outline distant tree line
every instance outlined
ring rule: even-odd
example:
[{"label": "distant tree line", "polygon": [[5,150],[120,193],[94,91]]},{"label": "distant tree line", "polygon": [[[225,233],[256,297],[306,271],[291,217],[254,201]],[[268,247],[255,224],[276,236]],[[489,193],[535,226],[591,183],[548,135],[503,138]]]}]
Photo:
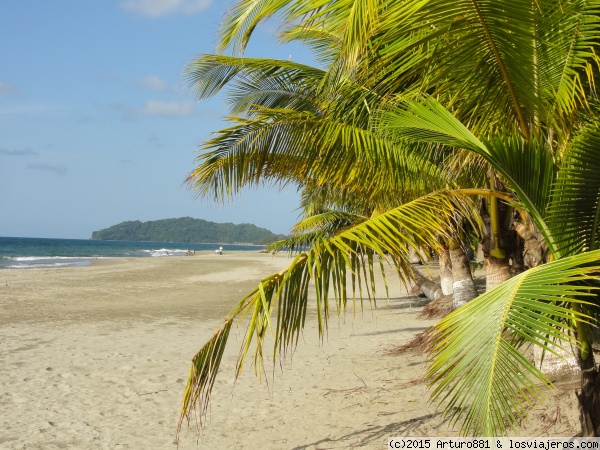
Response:
[{"label": "distant tree line", "polygon": [[285,235],[275,234],[266,229],[249,224],[217,223],[189,217],[142,222],[138,221],[127,221],[92,233],[92,240],[116,240],[139,241],[198,243],[239,243],[264,244],[285,238]]}]

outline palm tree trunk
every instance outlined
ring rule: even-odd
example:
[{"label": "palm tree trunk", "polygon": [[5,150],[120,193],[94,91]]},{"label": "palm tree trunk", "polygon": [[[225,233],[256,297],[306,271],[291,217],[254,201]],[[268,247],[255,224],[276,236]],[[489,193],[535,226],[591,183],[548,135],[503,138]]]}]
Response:
[{"label": "palm tree trunk", "polygon": [[[596,366],[592,347],[590,337],[594,338],[587,333],[583,323],[580,320],[577,324],[576,338],[580,341],[576,352],[581,372],[581,390],[577,394],[579,402],[580,419],[582,430],[582,436],[587,437],[600,437],[600,376]],[[575,304],[573,307],[576,312],[580,311],[579,305]]]},{"label": "palm tree trunk", "polygon": [[445,246],[440,246],[439,250],[438,248],[439,259],[440,281],[441,289],[444,295],[453,295],[453,279],[452,264],[448,248]]},{"label": "palm tree trunk", "polygon": [[580,418],[582,430],[582,436],[587,437],[596,437],[600,436],[600,377],[595,364],[593,355],[590,351],[585,359],[582,350],[578,350],[578,354],[581,371],[581,391],[577,393],[579,404]]},{"label": "palm tree trunk", "polygon": [[492,256],[488,256],[485,260],[486,274],[486,291],[493,289],[509,279],[513,276],[512,273],[508,258],[496,258]]},{"label": "palm tree trunk", "polygon": [[469,261],[461,245],[455,241],[449,242],[449,253],[452,266],[453,284],[453,309],[456,309],[478,296],[474,281],[472,277]]},{"label": "palm tree trunk", "polygon": [[[489,227],[489,233],[487,241],[483,244],[485,257],[486,277],[486,291],[490,291],[513,276],[510,265],[510,249],[516,246],[516,233],[509,230],[509,221],[510,217],[509,208],[503,204],[501,205],[495,197],[490,197],[488,201]],[[492,173],[492,187],[497,181]]]},{"label": "palm tree trunk", "polygon": [[441,288],[434,282],[426,277],[417,270],[414,270],[415,281],[418,287],[428,299],[434,301],[440,298],[444,295]]},{"label": "palm tree trunk", "polygon": [[516,242],[517,246],[511,250],[512,268],[513,276],[520,274],[526,270],[524,259],[524,241],[520,236],[516,236]]},{"label": "palm tree trunk", "polygon": [[524,242],[524,263],[529,267],[535,267],[539,264],[545,262],[545,258],[547,251],[547,246],[540,232],[529,218],[514,223],[515,230]]},{"label": "palm tree trunk", "polygon": [[421,263],[421,259],[419,254],[417,250],[413,247],[409,246],[408,250],[409,256],[409,262],[412,264],[419,264]]}]

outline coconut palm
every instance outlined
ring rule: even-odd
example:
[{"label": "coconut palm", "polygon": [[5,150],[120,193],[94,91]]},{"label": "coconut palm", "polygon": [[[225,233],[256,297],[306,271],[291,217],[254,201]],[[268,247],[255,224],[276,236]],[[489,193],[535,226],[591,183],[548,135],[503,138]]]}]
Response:
[{"label": "coconut palm", "polygon": [[[406,65],[393,66],[418,42],[431,50],[425,59],[431,71],[423,83],[430,97],[415,103],[407,102],[406,110],[382,113],[380,127],[387,133],[395,131],[411,140],[439,143],[467,149],[483,157],[495,170],[490,183],[495,189],[497,176],[515,197],[513,206],[543,240],[552,263],[539,267],[489,292],[469,307],[458,311],[440,323],[436,337],[435,361],[427,375],[437,386],[433,396],[445,400],[455,418],[465,413],[464,429],[483,434],[497,434],[505,431],[504,419],[512,425],[523,411],[522,399],[538,396],[535,380],[545,379],[515,351],[523,345],[538,345],[551,352],[549,337],[571,342],[568,333],[573,331],[582,370],[582,391],[580,402],[584,435],[597,435],[600,431],[600,409],[595,388],[597,378],[585,323],[593,323],[594,305],[579,305],[583,294],[590,303],[597,303],[595,293],[584,286],[596,280],[586,265],[598,258],[585,252],[594,250],[599,184],[587,177],[594,164],[598,117],[589,103],[594,100],[596,51],[599,34],[598,1],[583,1],[560,4],[554,2],[450,1],[411,2],[414,8],[394,9],[381,23],[382,36],[373,47],[380,57],[370,69],[388,90],[411,68]],[[455,345],[464,337],[479,337],[468,317],[489,317],[483,307],[485,303],[504,310],[492,327],[487,321],[489,350],[471,353],[478,363],[463,353],[474,348]],[[466,390],[456,374],[469,372],[468,385],[482,388]],[[556,274],[555,283],[536,277],[538,273]],[[571,256],[571,265],[560,265],[559,259]],[[585,282],[578,279],[583,273],[592,277]],[[539,308],[539,314],[530,315],[531,308]],[[569,274],[565,279],[560,273],[561,267]],[[529,322],[534,317],[541,322]]]},{"label": "coconut palm", "polygon": [[[255,28],[261,21],[277,14],[282,23],[280,37],[283,42],[298,39],[316,49],[317,57],[328,62],[332,62],[353,72],[366,74],[359,83],[382,96],[390,97],[425,91],[456,98],[468,99],[465,111],[470,114],[477,110],[489,114],[480,98],[472,97],[473,90],[481,91],[482,78],[467,77],[461,87],[455,83],[463,77],[463,72],[448,69],[444,63],[431,70],[431,63],[437,64],[439,42],[435,45],[423,45],[422,41],[432,35],[438,37],[441,31],[435,27],[427,28],[427,24],[415,32],[412,22],[394,29],[397,19],[406,22],[406,17],[416,13],[418,18],[422,18],[421,11],[428,2],[417,1],[403,2],[387,2],[379,0],[340,0],[332,2],[318,2],[303,0],[264,0],[239,2],[230,12],[222,24],[220,49],[230,48],[242,53]],[[517,236],[510,221],[510,208],[498,206],[492,197],[490,203],[482,212],[490,214],[488,239],[484,241],[483,249],[486,260],[487,286],[491,289],[511,276],[510,259],[515,263],[521,260]],[[372,45],[367,43],[379,36],[391,36],[392,40],[386,39],[386,52],[392,51],[392,57],[387,58],[385,52],[368,52]],[[491,107],[498,118],[506,119],[505,106],[494,101]],[[435,8],[434,17],[454,9],[447,5]],[[494,120],[479,120],[478,127],[491,123],[496,124]],[[501,184],[492,172],[490,177],[492,185]],[[472,281],[469,287],[471,299],[475,291]],[[466,58],[463,53],[457,52],[458,58]],[[468,70],[469,74],[478,73]],[[410,52],[402,52],[408,48]]]},{"label": "coconut palm", "polygon": [[[260,20],[276,14],[282,23],[281,39],[304,38],[323,54],[363,75],[363,83],[383,96],[408,95],[412,92],[426,92],[452,105],[454,114],[474,131],[484,133],[492,129],[517,130],[527,136],[539,126],[551,128],[550,139],[556,140],[555,149],[563,148],[562,139],[569,136],[579,109],[586,103],[588,89],[585,73],[592,73],[590,63],[596,57],[591,49],[597,40],[596,1],[573,1],[566,5],[552,1],[523,1],[511,2],[430,0],[424,1],[339,0],[330,2],[318,2],[307,0],[263,0],[238,2],[224,21],[221,32],[221,48],[243,49]],[[508,209],[496,206],[492,197],[487,209],[491,212],[491,238],[487,261],[489,288],[508,277],[508,260],[516,245],[509,216],[499,217]],[[492,189],[501,181],[491,172],[489,182]]]},{"label": "coconut palm", "polygon": [[[600,432],[600,402],[597,398],[597,374],[589,344],[589,325],[594,323],[599,252],[597,238],[599,183],[594,177],[600,135],[594,110],[588,103],[593,99],[595,51],[598,40],[598,2],[405,0],[401,1],[241,1],[226,19],[222,42],[243,48],[256,25],[265,17],[282,12],[285,39],[306,38],[336,70],[318,74],[315,93],[334,79],[333,94],[348,86],[351,101],[340,107],[275,108],[276,103],[243,110],[251,116],[239,123],[248,129],[233,128],[217,137],[211,145],[228,142],[247,147],[243,165],[231,158],[204,157],[192,179],[203,180],[198,186],[206,192],[230,194],[238,186],[266,179],[303,184],[331,181],[334,190],[350,188],[365,192],[365,181],[381,161],[411,170],[392,156],[416,148],[456,148],[464,155],[476,155],[492,167],[486,192],[493,230],[494,258],[502,262],[508,255],[501,246],[496,202],[503,200],[521,216],[519,224],[530,223],[547,246],[550,262],[520,274],[453,313],[438,326],[434,339],[434,360],[428,372],[437,399],[445,402],[453,419],[463,418],[463,431],[497,436],[516,424],[528,404],[540,396],[550,381],[518,351],[534,344],[552,353],[554,341],[576,343],[582,368],[582,425],[587,436]],[[198,400],[205,409],[233,317],[252,310],[238,374],[253,338],[258,343],[254,362],[261,363],[265,330],[274,327],[276,355],[293,346],[303,325],[309,279],[316,281],[320,332],[326,324],[330,283],[340,308],[346,303],[346,269],[355,276],[368,273],[376,256],[384,258],[387,251],[401,276],[408,277],[412,270],[406,259],[407,247],[435,246],[441,236],[449,240],[457,237],[457,209],[465,219],[471,216],[466,194],[484,194],[483,189],[440,191],[411,200],[333,236],[316,239],[308,252],[299,254],[287,271],[267,278],[233,310],[225,325],[195,357],[184,405],[184,414]],[[377,134],[361,122],[343,122],[343,117],[366,117],[378,108]],[[287,145],[282,153],[265,153],[283,135]],[[442,208],[438,217],[426,214],[428,206]],[[329,120],[321,121],[323,110],[344,113],[324,116]],[[285,102],[306,100],[291,93]],[[270,318],[277,306],[278,321],[273,325]],[[303,127],[308,133],[286,133]],[[290,74],[280,80],[295,80]],[[372,191],[385,192],[384,185]],[[337,83],[352,78],[351,84]]]},{"label": "coconut palm", "polygon": [[[314,69],[288,62],[206,56],[193,62],[188,70],[199,95],[210,95],[222,85],[206,74],[218,72],[218,77],[251,89],[233,89],[232,108],[247,117],[237,117],[232,127],[221,131],[204,145],[208,152],[200,155],[198,168],[190,175],[189,181],[202,195],[210,195],[218,201],[236,193],[243,187],[264,182],[286,183],[294,182],[302,186],[305,197],[304,209],[311,215],[298,226],[298,234],[278,245],[290,248],[311,246],[310,250],[298,256],[286,272],[264,280],[257,292],[264,292],[266,301],[284,308],[289,304],[304,308],[308,305],[305,296],[299,303],[277,302],[284,294],[271,286],[302,286],[316,276],[324,278],[317,283],[319,304],[326,305],[329,280],[335,280],[334,289],[340,311],[346,306],[346,277],[352,288],[352,297],[374,296],[372,268],[378,256],[390,260],[405,281],[415,275],[408,259],[409,249],[437,248],[439,239],[457,241],[462,220],[473,220],[477,215],[465,193],[453,191],[435,193],[432,197],[421,197],[423,193],[455,183],[444,169],[445,151],[434,146],[399,146],[391,139],[375,135],[367,129],[368,122],[359,117],[369,108],[359,101],[360,110],[349,114],[356,107],[351,88],[343,85],[335,91],[332,82],[321,83],[325,88],[309,90],[305,79],[296,72],[319,73]],[[213,375],[203,377],[202,363],[209,363],[218,370],[221,346],[225,344],[230,328],[224,327],[196,356],[184,409],[186,413],[194,402],[208,400]],[[252,316],[250,329],[260,334],[249,332],[248,341],[254,336],[260,349],[255,356],[257,367],[261,367],[263,330],[258,324],[262,316]],[[368,235],[379,236],[380,243],[375,250],[363,244],[361,222],[368,222]],[[231,319],[248,311],[249,303],[258,301],[254,293],[231,312]],[[404,203],[401,219],[396,213],[382,214],[396,203]],[[302,111],[296,111],[300,101],[288,93],[301,90],[292,80],[302,87]],[[297,292],[283,287],[285,295],[307,295],[304,287]],[[423,218],[422,227],[431,229],[428,235],[411,224]],[[329,306],[323,306],[323,316],[319,322],[323,333]],[[322,213],[324,207],[346,207],[346,211]],[[334,257],[347,259],[334,265],[328,262]],[[330,242],[343,242],[344,248],[329,252],[337,245]],[[246,345],[239,364],[240,370],[248,350]],[[242,95],[246,91],[253,98],[251,103]],[[386,225],[394,228],[380,236]],[[423,208],[428,208],[428,215],[422,215]],[[256,88],[259,83],[270,90]],[[409,202],[414,197],[420,197],[418,202]],[[364,282],[371,287],[363,291]],[[315,208],[322,214],[315,217]],[[283,312],[282,317],[292,317]]]},{"label": "coconut palm", "polygon": [[350,298],[355,302],[367,297],[372,301],[376,295],[372,267],[379,259],[381,263],[388,261],[386,253],[401,279],[406,282],[413,269],[408,260],[408,248],[434,247],[440,236],[448,238],[455,236],[459,230],[449,227],[455,221],[457,213],[466,218],[473,217],[473,205],[467,196],[473,191],[437,191],[407,203],[342,231],[330,238],[310,239],[311,248],[297,255],[286,270],[263,279],[255,290],[239,301],[227,316],[225,323],[194,357],[185,395],[181,421],[198,405],[201,417],[206,413],[212,389],[233,322],[238,318],[248,316],[247,328],[236,369],[236,378],[240,374],[253,341],[255,345],[253,361],[256,373],[263,371],[263,346],[268,332],[275,337],[273,358],[283,357],[296,346],[306,317],[309,282],[315,282],[319,336],[324,337],[331,308],[330,302],[333,298],[338,313],[343,312]]},{"label": "coconut palm", "polygon": [[[420,48],[419,63],[428,65],[428,73],[421,78],[420,92],[426,92],[452,108],[453,113],[474,132],[483,135],[497,131],[522,133],[526,138],[545,129],[555,152],[560,152],[579,118],[578,112],[587,107],[591,66],[595,59],[593,50],[597,37],[596,2],[573,2],[564,8],[555,2],[530,2],[448,1],[440,0],[424,2],[402,2],[404,7],[390,8],[373,33],[382,36],[374,46],[378,58],[364,59],[364,69],[379,92],[388,92],[392,95],[405,78],[415,73],[413,60],[408,58],[417,44]],[[487,260],[489,289],[508,277],[507,265],[516,233],[509,231],[501,211],[492,197],[488,205],[491,225],[491,246]],[[496,189],[502,179],[490,172],[490,188]],[[417,64],[417,74],[422,69]]]},{"label": "coconut palm", "polygon": [[[523,396],[528,402],[541,394],[535,380],[549,384],[549,380],[517,351],[525,346],[538,345],[550,353],[557,353],[551,346],[554,339],[577,345],[584,387],[597,377],[590,347],[591,327],[595,324],[599,302],[596,294],[599,260],[597,228],[600,182],[592,175],[600,141],[600,123],[593,123],[580,130],[564,151],[561,164],[556,168],[546,139],[526,139],[522,136],[500,136],[482,142],[436,101],[429,99],[421,103],[412,103],[406,110],[389,113],[382,117],[387,131],[396,128],[398,132],[416,138],[443,140],[481,154],[503,175],[515,193],[513,204],[531,219],[543,234],[554,262],[530,270],[490,291],[446,318],[438,325],[434,340],[434,360],[428,372],[429,380],[438,384],[433,397],[447,399],[452,416],[466,414],[464,426],[478,434],[495,435],[505,430],[505,418],[512,426],[524,412]],[[584,433],[591,435],[597,433],[597,392],[584,392],[581,397]],[[476,336],[491,347],[475,352],[473,346],[461,346]],[[463,380],[456,378],[459,371],[470,374]],[[479,327],[483,321],[486,325],[486,333]],[[465,380],[471,389],[463,389]],[[503,381],[512,376],[510,385]],[[475,326],[472,317],[480,318]]]},{"label": "coconut palm", "polygon": [[[364,86],[358,86],[339,73],[344,71],[334,66],[327,72],[292,62],[205,55],[193,61],[187,68],[188,78],[196,94],[202,98],[213,95],[229,81],[233,86],[229,97],[233,113],[247,116],[230,118],[234,125],[221,131],[203,146],[206,152],[198,158],[198,168],[189,176],[190,185],[201,195],[220,201],[238,192],[244,186],[269,182],[282,185],[292,182],[306,189],[308,185],[331,198],[335,196],[339,205],[350,203],[363,205],[360,213],[369,217],[373,212],[380,212],[442,187],[480,185],[481,175],[475,171],[466,171],[448,157],[448,151],[435,146],[400,146],[388,137],[374,135],[369,128],[370,112],[381,100]],[[476,292],[467,263],[465,271],[455,270],[458,297],[465,290],[464,301],[475,298]],[[466,259],[463,249],[454,238],[452,257]],[[457,260],[457,268],[466,266]]]}]

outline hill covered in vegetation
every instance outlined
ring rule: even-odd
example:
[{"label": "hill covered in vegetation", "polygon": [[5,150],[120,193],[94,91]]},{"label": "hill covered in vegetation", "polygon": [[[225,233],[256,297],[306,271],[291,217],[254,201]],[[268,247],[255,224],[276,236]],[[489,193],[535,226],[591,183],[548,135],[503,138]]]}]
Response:
[{"label": "hill covered in vegetation", "polygon": [[238,243],[265,244],[284,238],[284,235],[275,234],[266,229],[249,224],[217,223],[189,217],[168,219],[144,222],[138,221],[127,221],[92,233],[92,240],[115,240],[194,243],[227,243],[231,244]]}]

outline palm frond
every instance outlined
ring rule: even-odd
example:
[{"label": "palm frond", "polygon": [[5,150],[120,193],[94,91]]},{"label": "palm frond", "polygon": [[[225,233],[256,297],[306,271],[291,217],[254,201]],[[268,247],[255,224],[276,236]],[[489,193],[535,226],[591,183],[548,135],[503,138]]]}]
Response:
[{"label": "palm frond", "polygon": [[511,279],[460,308],[443,319],[436,327],[432,337],[433,343],[432,359],[425,378],[435,387],[432,398],[445,405],[445,412],[454,422],[463,419],[462,432],[486,436],[506,435],[508,428],[514,427],[536,400],[543,397],[545,388],[550,387],[550,380],[520,352],[529,345],[539,346],[547,352],[556,354],[553,345],[559,342],[576,345],[570,333],[575,330],[575,322],[587,322],[591,318],[578,312],[572,305],[597,303],[598,290],[580,283],[587,280],[597,280],[600,269],[600,250],[563,259],[531,269]]},{"label": "palm frond", "polygon": [[220,52],[231,46],[234,52],[239,53],[243,52],[253,32],[258,24],[275,15],[279,17],[282,27],[282,34],[284,41],[290,37],[289,29],[306,29],[306,37],[302,38],[310,41],[315,29],[325,29],[332,30],[332,34],[338,37],[340,44],[338,50],[346,64],[357,60],[360,56],[379,19],[380,15],[386,9],[386,2],[379,0],[340,0],[335,2],[300,0],[291,1],[287,0],[242,0],[231,8],[221,26],[219,45]]},{"label": "palm frond", "polygon": [[485,145],[464,125],[447,109],[438,101],[431,97],[423,97],[421,101],[409,100],[404,101],[400,106],[381,110],[373,119],[374,126],[384,133],[389,132],[395,133],[404,138],[417,142],[437,143],[449,146],[467,149],[483,155],[488,151]]},{"label": "palm frond", "polygon": [[[475,221],[473,207],[468,197],[457,191],[441,191],[408,203],[342,231],[335,236],[314,242],[308,252],[298,254],[286,270],[263,279],[256,288],[239,302],[226,318],[226,324],[197,354],[192,361],[193,368],[186,388],[180,423],[191,414],[195,406],[204,414],[207,409],[214,380],[222,359],[224,347],[232,321],[237,317],[248,317],[248,324],[237,362],[236,377],[240,375],[253,340],[255,344],[253,363],[256,373],[263,373],[263,347],[269,330],[274,336],[273,359],[284,356],[296,346],[305,322],[309,283],[314,282],[319,337],[323,337],[327,329],[330,310],[330,294],[334,297],[338,315],[346,309],[350,290],[355,308],[357,295],[362,305],[363,297],[374,300],[376,295],[373,267],[376,259],[391,259],[400,278],[405,282],[412,277],[412,267],[408,258],[408,248],[435,247],[440,236],[453,236],[457,231],[449,226],[458,215]],[[271,320],[276,308],[277,321]],[[366,288],[363,294],[363,282]]]},{"label": "palm frond", "polygon": [[593,49],[597,44],[600,28],[598,9],[600,5],[597,1],[585,2],[573,2],[563,5],[550,1],[544,1],[536,11],[536,54],[538,59],[537,80],[539,96],[546,99],[547,104],[545,122],[560,132],[570,132],[573,113],[578,109],[585,109],[587,105],[587,97],[591,92],[585,92],[584,84],[594,86],[593,65],[597,66],[598,59]]},{"label": "palm frond", "polygon": [[380,19],[380,15],[385,11],[386,2],[382,0],[341,0],[334,2],[323,2],[317,10],[314,3],[310,16],[306,21],[307,25],[318,23],[327,28],[336,30],[336,35],[340,36],[341,44],[339,50],[339,57],[347,68],[353,68],[360,58],[364,56],[365,51],[368,47],[368,42]]},{"label": "palm frond", "polygon": [[312,111],[318,103],[317,91],[326,73],[320,69],[290,61],[261,58],[244,58],[216,55],[202,55],[188,62],[184,70],[183,75],[188,87],[197,99],[207,99],[219,93],[224,87],[229,86],[226,98],[231,105],[231,115],[247,113],[253,104],[271,108],[283,108]]},{"label": "palm frond", "polygon": [[252,119],[229,118],[235,125],[218,132],[217,136],[206,143],[203,148],[208,151],[197,158],[198,166],[189,176],[187,182],[201,196],[212,196],[217,201],[222,201],[239,192],[242,187],[259,185],[266,182],[286,184],[292,182],[330,184],[339,189],[365,186],[365,179],[369,181],[376,190],[382,191],[386,190],[399,196],[406,190],[406,186],[421,187],[421,192],[434,190],[446,185],[444,169],[432,158],[433,154],[414,151],[416,147],[403,146],[363,128],[326,117],[322,118],[308,112],[259,108]]},{"label": "palm frond", "polygon": [[500,126],[509,132],[520,131],[527,137],[541,125],[555,128],[558,134],[570,129],[576,109],[586,105],[582,78],[592,79],[590,61],[596,59],[592,49],[600,36],[597,1],[576,1],[565,4],[550,0],[537,1],[489,0],[436,0],[430,1],[411,0],[392,3],[375,31],[372,46],[375,57],[364,63],[364,77],[372,88],[385,95],[404,95],[407,79],[412,81],[418,89],[451,104],[456,115],[473,130],[494,133]]},{"label": "palm frond", "polygon": [[[393,67],[394,71],[408,72],[421,69],[425,63],[428,71],[424,74],[424,84],[447,96],[462,90],[461,79],[468,87],[469,99],[479,100],[484,106],[494,102],[496,109],[505,113],[505,120],[517,118],[523,128],[528,130],[527,113],[522,106],[536,104],[531,74],[533,49],[533,9],[530,2],[519,1],[515,2],[482,0],[472,1],[435,0],[427,2],[412,0],[392,9],[380,26],[387,33],[381,33],[378,68],[409,53],[416,47],[427,48],[419,60],[408,60],[400,67]],[[389,70],[382,68],[387,73],[381,78],[394,82]],[[464,98],[463,94],[454,98]]]},{"label": "palm frond", "polygon": [[[240,0],[229,9],[221,24],[218,42],[218,51],[223,51],[229,47],[232,47],[234,53],[239,54],[243,53],[253,32],[260,22],[265,20],[274,15],[279,14],[281,19],[285,21],[289,16],[286,9],[290,2],[289,0]],[[286,20],[294,20],[292,17]]]},{"label": "palm frond", "polygon": [[368,219],[366,217],[344,211],[330,210],[310,215],[294,225],[292,229],[292,235],[284,239],[273,242],[267,246],[266,250],[276,252],[283,251],[287,251],[291,253],[304,251],[326,238],[331,238],[340,233],[342,230],[358,224]]},{"label": "palm frond", "polygon": [[343,211],[333,210],[329,210],[307,217],[294,225],[291,232],[300,232],[314,230],[339,230],[342,228],[357,224],[368,219],[367,217]]},{"label": "palm frond", "polygon": [[535,215],[538,221],[545,218],[552,184],[556,178],[557,167],[552,150],[548,145],[546,139],[540,138],[534,136],[527,140],[519,135],[500,135],[492,138],[483,140],[488,150],[487,155],[482,155],[494,169],[498,171],[504,178],[507,185],[516,192],[519,198],[527,207],[530,214]]},{"label": "palm frond", "polygon": [[294,41],[301,41],[301,43],[311,49],[316,60],[327,67],[331,66],[337,59],[341,45],[341,37],[335,32],[338,31],[319,24],[320,25],[292,25],[281,32],[280,39],[281,43],[288,43]]},{"label": "palm frond", "polygon": [[272,242],[264,249],[269,252],[275,252],[286,251],[291,254],[301,252],[305,252],[316,243],[331,236],[329,233],[323,230],[311,230],[293,234],[283,239]]},{"label": "palm frond", "polygon": [[[382,191],[380,196],[380,191],[375,189],[360,191],[354,187],[350,189],[341,189],[336,186],[328,184],[319,184],[308,182],[302,189],[299,209],[301,212],[301,216],[305,218],[316,215],[328,210],[342,211],[351,214],[362,216],[370,216],[374,208],[377,208],[383,205],[388,205],[388,207],[383,206],[383,210],[388,210],[399,204],[399,194],[396,192]],[[413,199],[406,199],[400,194],[403,199],[400,203],[404,203]],[[417,198],[421,195],[416,195]]]},{"label": "palm frond", "polygon": [[[228,318],[225,323],[193,358],[190,373],[184,394],[183,402],[184,408],[188,408],[192,405],[199,405],[200,424],[207,413],[212,389],[219,369],[233,320],[234,319]],[[177,434],[179,434],[184,418],[183,414],[178,425]],[[188,414],[188,426],[191,417]]]},{"label": "palm frond", "polygon": [[547,148],[546,140],[535,136],[528,139],[518,135],[502,135],[480,140],[449,111],[435,99],[428,97],[421,102],[407,101],[404,109],[389,110],[380,112],[378,126],[385,131],[395,133],[409,140],[419,142],[433,142],[466,149],[475,152],[485,159],[503,178],[508,187],[516,193],[518,201],[522,204],[546,240],[552,253],[556,254],[558,250],[554,241],[554,237],[544,219],[549,199],[549,190],[556,176],[557,168],[552,151]]},{"label": "palm frond", "polygon": [[557,178],[551,193],[551,202],[548,209],[547,221],[555,237],[560,253],[565,256],[600,248],[600,175],[600,126],[597,121],[582,130],[570,144],[564,152]]}]

